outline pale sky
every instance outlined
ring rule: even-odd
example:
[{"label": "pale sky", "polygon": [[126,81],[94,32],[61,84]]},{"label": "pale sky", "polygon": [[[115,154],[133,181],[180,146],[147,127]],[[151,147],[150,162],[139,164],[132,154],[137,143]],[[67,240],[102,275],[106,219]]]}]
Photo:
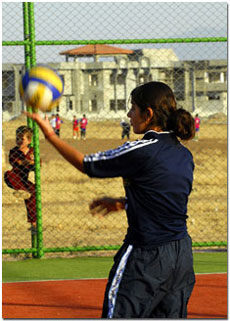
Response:
[{"label": "pale sky", "polygon": [[[227,37],[227,2],[35,2],[34,6],[35,14],[35,22],[36,40],[90,40],[123,39],[176,38],[211,37]],[[161,45],[157,44],[144,45],[145,48],[173,48],[179,58],[184,60],[227,59],[227,43],[203,43],[201,44],[169,44]],[[23,26],[22,3],[14,2],[2,2],[2,41],[23,40]],[[73,48],[77,45],[68,46],[38,46],[36,53],[38,63],[55,62],[64,61],[65,57],[58,55],[62,51]],[[2,49],[2,63],[8,62],[23,63],[24,59],[24,48],[20,46],[4,47]],[[140,44],[121,45],[124,48],[134,49],[143,48]]]}]

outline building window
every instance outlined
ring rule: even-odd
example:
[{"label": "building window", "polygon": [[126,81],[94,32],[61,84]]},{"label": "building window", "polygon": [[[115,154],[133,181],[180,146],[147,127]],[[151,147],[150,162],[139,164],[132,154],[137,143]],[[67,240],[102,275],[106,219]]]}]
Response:
[{"label": "building window", "polygon": [[220,73],[218,72],[209,72],[208,76],[209,82],[210,83],[219,83],[221,80]]},{"label": "building window", "polygon": [[97,100],[95,99],[93,100],[89,100],[89,112],[96,112],[97,110]]},{"label": "building window", "polygon": [[94,74],[89,74],[89,86],[98,86],[98,75]]},{"label": "building window", "polygon": [[185,98],[185,78],[184,71],[183,69],[175,68],[173,72],[173,80],[174,92],[177,100],[184,100]]},{"label": "building window", "polygon": [[125,84],[125,82],[126,78],[124,74],[119,74],[117,77],[117,84],[121,84],[119,85]]},{"label": "building window", "polygon": [[2,97],[4,101],[9,100],[14,100],[15,98],[15,76],[13,71],[2,71]]},{"label": "building window", "polygon": [[115,84],[115,80],[118,85],[122,85],[125,84],[126,80],[126,74],[123,73],[119,74],[112,73],[111,75],[110,73],[110,85],[114,85]]},{"label": "building window", "polygon": [[124,110],[125,112],[126,108],[126,101],[124,100],[117,100],[117,109],[120,110]]},{"label": "building window", "polygon": [[121,99],[118,99],[117,102],[117,105],[115,100],[110,100],[110,111],[126,111],[126,101]]},{"label": "building window", "polygon": [[111,75],[110,73],[110,85],[114,85],[116,76],[115,75],[113,72]]},{"label": "building window", "polygon": [[73,110],[73,103],[70,99],[69,104],[69,110]]},{"label": "building window", "polygon": [[202,91],[196,91],[196,96],[199,97],[203,97],[204,96],[204,92]]},{"label": "building window", "polygon": [[115,100],[110,100],[110,111],[115,111],[116,110],[115,105]]},{"label": "building window", "polygon": [[220,100],[220,93],[216,92],[208,92],[207,97],[208,95],[208,100]]}]

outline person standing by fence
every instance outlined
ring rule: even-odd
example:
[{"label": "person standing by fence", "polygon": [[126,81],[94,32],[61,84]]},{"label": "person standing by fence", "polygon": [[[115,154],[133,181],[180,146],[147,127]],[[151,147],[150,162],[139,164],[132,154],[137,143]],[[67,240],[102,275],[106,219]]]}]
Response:
[{"label": "person standing by fence", "polygon": [[187,305],[195,283],[195,277],[193,267],[192,242],[187,230],[187,208],[188,198],[192,188],[194,164],[192,154],[178,139],[189,140],[193,138],[195,134],[194,120],[190,113],[182,108],[177,109],[175,97],[170,87],[163,83],[153,81],[142,85],[134,89],[131,93],[131,108],[127,114],[135,134],[144,134],[142,139],[131,142],[127,142],[115,149],[86,155],[71,146],[56,136],[46,118],[44,119],[38,114],[25,113],[38,123],[46,138],[69,163],[90,177],[101,178],[122,177],[126,194],[125,198],[118,198],[104,197],[93,201],[90,206],[93,215],[98,214],[105,215],[112,212],[126,209],[128,227],[124,242],[122,246],[114,258],[114,264],[111,270],[105,292],[102,318],[187,318]]},{"label": "person standing by fence", "polygon": [[36,216],[36,205],[35,184],[28,180],[29,172],[35,170],[34,156],[34,152],[33,147],[30,147],[31,142],[33,133],[31,128],[24,126],[20,126],[16,131],[16,146],[10,150],[9,157],[9,162],[12,166],[11,170],[5,172],[4,177],[5,182],[7,186],[16,191],[14,196],[25,198],[24,200],[27,212],[27,220],[31,225],[31,229],[35,230],[37,217]]}]

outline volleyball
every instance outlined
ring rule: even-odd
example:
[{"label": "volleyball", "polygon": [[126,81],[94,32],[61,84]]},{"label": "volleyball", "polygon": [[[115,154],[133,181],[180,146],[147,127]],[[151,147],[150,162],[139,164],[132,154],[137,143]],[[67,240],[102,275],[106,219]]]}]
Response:
[{"label": "volleyball", "polygon": [[63,80],[57,71],[47,66],[35,66],[25,72],[20,81],[19,88],[20,96],[27,106],[31,106],[34,110],[39,109],[44,112],[49,112],[58,105],[63,94],[64,88],[64,84]]}]

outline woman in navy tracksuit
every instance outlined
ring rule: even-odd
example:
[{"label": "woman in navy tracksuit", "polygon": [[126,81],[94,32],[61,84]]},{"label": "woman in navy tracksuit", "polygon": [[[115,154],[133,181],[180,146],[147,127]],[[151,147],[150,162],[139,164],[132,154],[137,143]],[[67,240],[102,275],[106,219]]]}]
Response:
[{"label": "woman in navy tracksuit", "polygon": [[105,215],[113,211],[126,210],[128,222],[128,229],[122,246],[114,258],[114,264],[111,270],[105,293],[102,318],[187,318],[187,305],[195,283],[195,278],[193,268],[192,243],[186,227],[188,197],[192,188],[194,164],[192,155],[188,149],[179,142],[178,137],[182,140],[189,140],[193,138],[195,133],[194,119],[189,112],[183,109],[177,109],[174,95],[172,91],[166,84],[159,82],[149,82],[134,89],[131,93],[131,108],[128,115],[135,134],[144,134],[142,139],[132,142],[127,142],[116,149],[89,155],[85,155],[69,145],[56,136],[47,119],[43,120],[38,114],[26,114],[38,123],[47,139],[59,152],[68,161],[79,170],[91,177],[122,177],[126,194],[125,198],[116,199],[106,198],[94,200],[90,206],[92,211],[100,208]]}]

